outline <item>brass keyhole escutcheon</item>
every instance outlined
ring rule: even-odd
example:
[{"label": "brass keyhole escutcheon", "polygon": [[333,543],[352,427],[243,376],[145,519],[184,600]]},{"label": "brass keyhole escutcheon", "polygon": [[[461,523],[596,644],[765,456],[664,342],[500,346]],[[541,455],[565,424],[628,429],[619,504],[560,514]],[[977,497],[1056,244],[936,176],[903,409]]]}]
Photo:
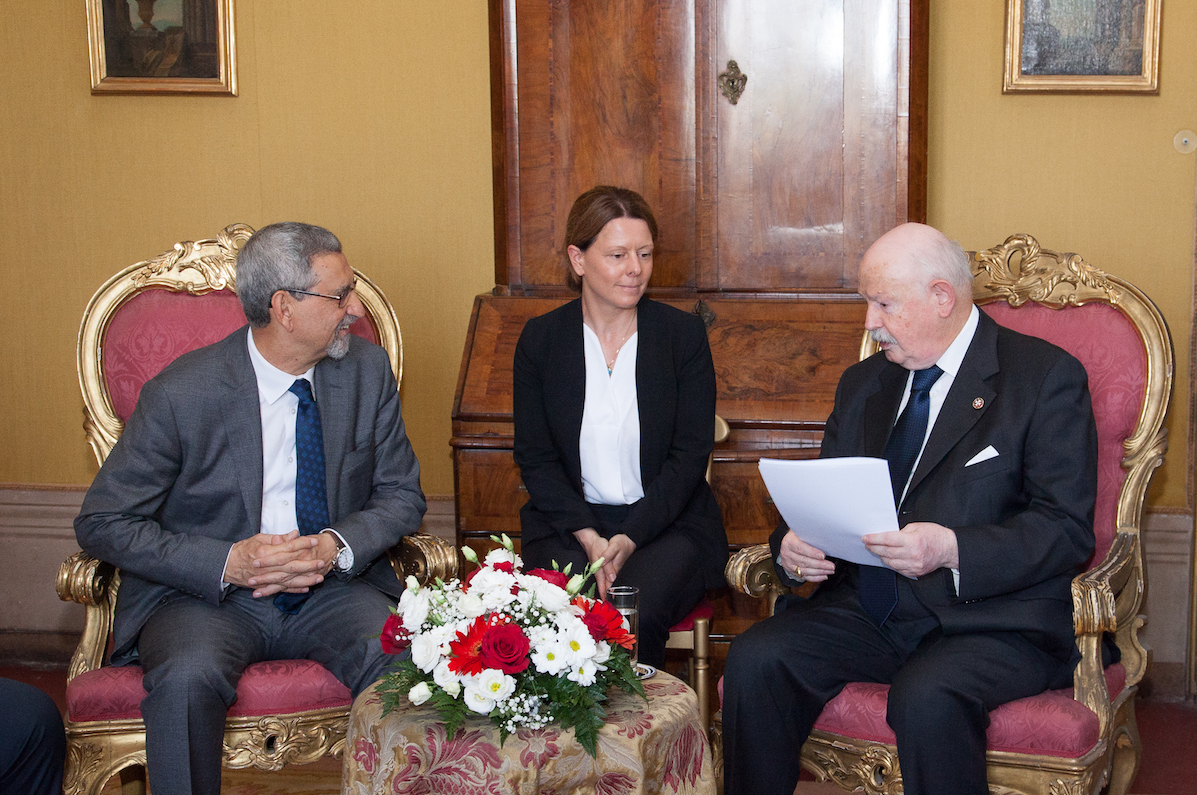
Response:
[{"label": "brass keyhole escutcheon", "polygon": [[736,105],[743,92],[748,79],[747,75],[742,73],[736,61],[729,59],[726,71],[717,75],[721,93],[725,96],[732,105]]}]

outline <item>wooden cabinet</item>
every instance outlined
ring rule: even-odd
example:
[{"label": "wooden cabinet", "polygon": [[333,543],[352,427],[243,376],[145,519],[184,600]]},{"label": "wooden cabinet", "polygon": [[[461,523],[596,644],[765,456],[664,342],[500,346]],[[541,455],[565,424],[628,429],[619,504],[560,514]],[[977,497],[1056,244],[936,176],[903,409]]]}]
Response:
[{"label": "wooden cabinet", "polygon": [[[616,4],[570,0],[490,0],[496,288],[475,301],[453,409],[453,437],[459,542],[485,549],[491,532],[519,533],[518,507],[527,499],[511,457],[511,368],[515,344],[525,321],[570,299],[564,284],[563,226],[574,198],[596,184],[617,184],[639,190],[654,208],[661,229],[650,294],[707,320],[717,376],[718,410],[729,422],[732,435],[716,449],[712,482],[733,547],[764,540],[778,519],[755,466],[761,456],[814,457],[841,372],[859,357],[864,306],[854,292],[857,262],[872,241],[902,220],[923,220],[925,200],[927,0],[622,0]],[[717,606],[714,638],[726,640],[758,615],[758,607],[725,595]]]}]

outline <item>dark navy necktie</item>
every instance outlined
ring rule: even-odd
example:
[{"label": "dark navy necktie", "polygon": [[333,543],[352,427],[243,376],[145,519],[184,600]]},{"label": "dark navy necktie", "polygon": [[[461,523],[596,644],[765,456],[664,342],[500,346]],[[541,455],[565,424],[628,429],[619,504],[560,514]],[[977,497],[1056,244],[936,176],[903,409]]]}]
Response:
[{"label": "dark navy necktie", "polygon": [[[297,523],[300,535],[308,535],[321,532],[329,525],[323,439],[320,415],[308,381],[302,378],[296,380],[288,390],[299,399],[295,429],[297,472],[295,490],[295,504]],[[273,601],[278,609],[289,614],[296,614],[311,593],[279,593]]]},{"label": "dark navy necktie", "polygon": [[[939,367],[934,366],[915,372],[907,405],[892,430],[883,455],[888,460],[895,505],[900,506],[903,493],[915,462],[922,448],[929,420],[930,399],[929,391],[943,372]],[[897,603],[897,582],[895,572],[887,568],[861,565],[860,570],[860,597],[863,609],[878,626],[882,625],[892,612]]]}]

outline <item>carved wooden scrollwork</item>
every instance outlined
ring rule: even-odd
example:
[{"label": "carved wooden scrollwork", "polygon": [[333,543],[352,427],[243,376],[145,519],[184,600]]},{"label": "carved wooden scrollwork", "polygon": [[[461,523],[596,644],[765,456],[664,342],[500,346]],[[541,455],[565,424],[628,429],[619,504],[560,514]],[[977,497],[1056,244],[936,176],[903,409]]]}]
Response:
[{"label": "carved wooden scrollwork", "polygon": [[974,254],[978,287],[1017,307],[1031,300],[1050,306],[1080,305],[1091,300],[1101,300],[1117,306],[1122,292],[1111,280],[1108,274],[1091,265],[1075,254],[1060,254],[1042,250],[1035,238],[1025,234],[1011,235],[1002,245]]},{"label": "carved wooden scrollwork", "polygon": [[68,745],[65,763],[63,783],[63,795],[83,795],[89,782],[93,780],[102,761],[103,753],[101,748],[93,743],[73,743]]},{"label": "carved wooden scrollwork", "polygon": [[251,767],[258,770],[277,771],[289,764],[304,764],[316,761],[328,754],[338,755],[343,751],[348,723],[347,710],[325,716],[265,717],[245,729],[226,731],[223,753],[223,766],[234,769]]}]

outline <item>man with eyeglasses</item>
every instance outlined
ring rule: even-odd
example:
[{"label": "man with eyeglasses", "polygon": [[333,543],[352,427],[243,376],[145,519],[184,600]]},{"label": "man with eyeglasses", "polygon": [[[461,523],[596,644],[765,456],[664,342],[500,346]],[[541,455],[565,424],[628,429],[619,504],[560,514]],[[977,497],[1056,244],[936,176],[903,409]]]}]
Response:
[{"label": "man with eyeglasses", "polygon": [[357,695],[379,677],[388,661],[376,636],[402,589],[385,552],[419,526],[425,509],[417,461],[404,431],[396,382],[385,351],[348,332],[365,311],[355,292],[356,280],[336,237],[326,229],[301,223],[276,223],[257,231],[244,246],[237,261],[237,292],[249,324],[222,341],[182,356],[146,384],[125,430],[91,486],[74,526],[82,549],[122,570],[114,627],[113,665],[141,662],[147,694],[141,705],[147,731],[147,772],[154,795],[220,792],[223,724],[244,667],[263,660],[307,658],[319,662]]}]

